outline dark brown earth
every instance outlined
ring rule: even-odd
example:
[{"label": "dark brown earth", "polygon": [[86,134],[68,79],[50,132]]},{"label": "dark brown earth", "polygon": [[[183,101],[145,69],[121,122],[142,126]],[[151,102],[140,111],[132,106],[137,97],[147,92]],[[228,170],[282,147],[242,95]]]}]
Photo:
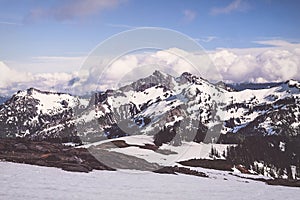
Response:
[{"label": "dark brown earth", "polygon": [[145,144],[141,145],[135,144],[128,144],[123,140],[116,140],[109,142],[100,144],[95,147],[103,149],[114,148],[122,148],[133,147],[137,147],[143,149],[151,150],[157,153],[163,154],[166,155],[173,154],[177,154],[177,152],[174,152],[170,150],[163,149],[159,149],[159,147],[153,144]]},{"label": "dark brown earth", "polygon": [[[229,161],[217,159],[216,160],[200,159],[192,159],[190,160],[178,162],[182,165],[185,166],[196,167],[200,167],[225,171],[233,171],[232,169],[234,166]],[[240,176],[230,173],[229,174],[240,177],[241,178],[264,182],[269,185],[277,185],[293,187],[300,187],[300,180],[286,179],[271,179],[255,178]],[[238,170],[245,174],[249,174],[249,171],[239,164],[238,166],[235,166]]]},{"label": "dark brown earth", "polygon": [[67,171],[86,172],[92,171],[93,169],[100,170],[116,170],[112,168],[107,166],[100,162],[92,156],[88,150],[83,148],[75,148],[62,145],[63,144],[55,143],[30,141],[25,139],[5,139],[1,138],[0,141],[0,160],[8,161],[13,162],[30,164],[42,166],[55,167],[60,168]]},{"label": "dark brown earth", "polygon": [[240,176],[236,174],[228,173],[230,174],[234,176],[235,176],[246,179],[252,180],[265,182],[266,184],[271,185],[285,186],[294,187],[300,187],[300,180],[288,179],[266,179],[260,178],[246,177]]},{"label": "dark brown earth", "polygon": [[200,167],[204,168],[220,170],[227,171],[232,171],[233,165],[228,162],[229,161],[218,159],[214,160],[202,159],[192,159],[190,160],[178,162],[180,164],[185,166],[196,167]]},{"label": "dark brown earth", "polygon": [[[117,169],[134,169],[152,171],[156,173],[171,174],[175,174],[179,173],[203,177],[208,177],[205,173],[192,170],[188,168],[175,166],[174,167],[166,166],[161,166],[157,164],[147,162],[146,160],[123,154],[115,152],[111,152],[107,150],[112,145],[116,148],[124,148],[132,146],[121,140],[111,143],[105,143],[101,145],[93,146],[88,149],[84,148],[76,148],[57,143],[32,141],[20,138],[16,139],[0,138],[0,160],[5,161],[43,166],[52,167],[56,167],[67,171],[80,172],[89,172],[93,170],[108,170],[113,171]],[[182,161],[178,163],[184,166],[200,167],[219,170],[232,171],[233,165],[225,160],[190,159],[192,160]],[[280,179],[268,179],[270,180],[251,178],[245,178],[250,180],[262,181],[270,185],[276,185],[296,187],[300,187],[300,180]],[[138,146],[138,147],[147,149],[151,151],[157,151],[158,149],[153,145]],[[248,173],[247,169],[241,168],[240,171],[244,173]],[[171,152],[162,152],[165,153],[173,153]]]},{"label": "dark brown earth", "polygon": [[161,173],[174,174],[179,173],[192,175],[197,176],[203,177],[207,177],[209,176],[205,174],[205,173],[194,170],[189,169],[189,168],[175,166],[173,167],[164,167],[159,169],[153,172],[157,173]]},{"label": "dark brown earth", "polygon": [[[29,164],[43,166],[60,168],[67,171],[82,172],[89,172],[93,170],[110,170],[112,171],[118,169],[134,169],[148,171],[152,171],[156,173],[162,173],[173,174],[180,173],[204,177],[208,177],[205,173],[199,172],[182,167],[167,167],[161,166],[155,163],[150,163],[143,159],[115,152],[108,151],[107,148],[115,147],[116,148],[124,148],[130,146],[123,141],[116,141],[112,143],[106,143],[96,146],[92,146],[88,149],[84,148],[76,148],[63,145],[59,143],[53,143],[42,141],[41,142],[28,140],[19,138],[16,139],[0,138],[0,160],[12,162]],[[153,145],[145,145],[139,147],[147,149],[154,151],[158,149]],[[163,152],[167,154],[171,152]]]},{"label": "dark brown earth", "polygon": [[283,186],[296,187],[300,187],[300,180],[283,179],[282,179],[273,179],[269,180],[266,180],[265,182],[270,185],[278,185]]}]

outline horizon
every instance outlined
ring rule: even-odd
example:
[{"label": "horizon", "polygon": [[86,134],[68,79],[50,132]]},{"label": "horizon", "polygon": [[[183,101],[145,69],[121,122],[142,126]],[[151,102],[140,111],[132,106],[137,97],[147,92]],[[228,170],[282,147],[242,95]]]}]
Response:
[{"label": "horizon", "polygon": [[[81,97],[93,95],[98,92],[104,92],[108,90],[117,90],[122,87],[127,86],[141,79],[147,78],[151,76],[157,71],[158,71],[163,74],[170,76],[176,79],[183,75],[185,73],[190,73],[188,72],[184,72],[178,76],[174,76],[170,74],[162,72],[158,70],[154,70],[152,73],[146,76],[139,78],[136,80],[129,82],[128,82],[123,85],[121,85],[117,88],[108,88],[104,90],[97,89],[95,90],[86,91],[86,93],[76,93],[76,91],[61,90],[42,88],[32,86],[30,87],[21,89],[8,94],[4,95],[0,93],[0,98],[5,98],[5,99],[9,98],[14,95],[24,91],[32,90],[32,89],[42,93],[46,93],[65,94],[69,94],[69,95]],[[241,91],[247,89],[254,90],[258,90],[254,88],[253,89],[253,85],[266,85],[267,89],[268,88],[279,86],[275,84],[282,84],[287,83],[290,81],[297,81],[300,85],[300,80],[290,79],[285,81],[273,82],[255,83],[257,82],[240,82],[236,83],[234,82],[228,83],[221,81],[223,80],[216,82],[212,82],[200,76],[196,76],[199,78],[203,79],[211,84],[216,86],[217,84],[222,83],[226,84],[226,86],[237,91]],[[241,87],[242,88],[237,88],[237,87]],[[190,74],[193,75],[195,74]]]}]

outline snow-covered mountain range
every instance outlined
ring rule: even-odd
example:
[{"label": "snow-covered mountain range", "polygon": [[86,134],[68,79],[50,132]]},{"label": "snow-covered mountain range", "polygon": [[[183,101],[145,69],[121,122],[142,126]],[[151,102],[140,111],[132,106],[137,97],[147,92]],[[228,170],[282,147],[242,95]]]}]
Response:
[{"label": "snow-covered mountain range", "polygon": [[90,98],[74,96],[67,94],[45,92],[32,88],[17,93],[0,106],[0,133],[2,137],[26,137],[30,139],[68,141],[79,142],[79,138],[84,141],[89,141],[137,134],[154,135],[158,145],[171,141],[175,144],[180,145],[181,141],[197,141],[214,142],[224,139],[225,135],[238,134],[243,136],[252,135],[299,135],[300,125],[300,112],[299,107],[300,83],[293,80],[259,89],[245,89],[238,91],[223,84],[213,84],[202,78],[185,72],[180,77],[173,77],[156,70],[152,75],[115,90],[109,90],[97,93]]},{"label": "snow-covered mountain range", "polygon": [[[262,174],[273,177],[299,177],[300,169],[300,133],[300,112],[299,107],[300,85],[298,81],[290,80],[282,83],[261,85],[243,85],[242,90],[238,85],[232,86],[221,82],[214,84],[202,78],[185,72],[177,78],[156,70],[153,74],[117,89],[94,93],[94,95],[82,97],[69,94],[42,91],[32,88],[17,93],[0,105],[0,138],[23,138],[39,141],[43,140],[62,143],[71,142],[79,144],[86,144],[90,143],[91,147],[85,146],[97,157],[99,148],[101,153],[108,151],[117,157],[132,158],[136,160],[144,159],[149,163],[157,163],[164,166],[169,165],[175,166],[180,162],[197,163],[202,159],[221,159],[227,163],[222,167],[242,165],[246,171]],[[113,168],[117,168],[121,164],[105,154],[100,154],[99,160],[104,163],[111,162]],[[211,143],[222,143],[212,145]]]}]

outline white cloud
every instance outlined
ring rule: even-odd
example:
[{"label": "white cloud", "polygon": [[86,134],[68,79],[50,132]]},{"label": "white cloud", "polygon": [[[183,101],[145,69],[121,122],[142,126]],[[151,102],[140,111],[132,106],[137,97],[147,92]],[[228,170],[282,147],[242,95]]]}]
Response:
[{"label": "white cloud", "polygon": [[194,20],[196,18],[197,14],[196,12],[192,10],[187,9],[183,11],[184,19],[185,22],[190,22]]},{"label": "white cloud", "polygon": [[[78,72],[69,73],[63,72],[34,73],[24,72],[9,68],[4,63],[0,63],[0,95],[6,93],[32,87],[36,87],[47,90],[52,90],[66,91],[80,94],[92,91],[118,87],[120,82],[122,84],[134,81],[140,78],[145,77],[157,70],[176,76],[187,71],[209,80],[222,80],[226,82],[272,82],[285,81],[289,79],[293,79],[300,80],[300,44],[296,44],[283,41],[272,42],[270,41],[263,41],[260,43],[269,44],[274,44],[270,47],[235,49],[219,49],[211,51],[206,54],[202,52],[188,52],[175,48],[153,52],[134,54],[129,54],[121,57],[116,60],[107,68],[102,67],[101,63],[93,63],[93,59],[87,61],[86,64],[94,67],[84,68]],[[57,58],[53,57],[37,57],[45,62],[39,62],[40,67],[45,66],[50,67],[51,60],[63,60],[66,64],[74,58],[61,57]],[[69,84],[71,79],[76,80],[73,84]],[[108,58],[104,63],[108,63],[110,59]]]},{"label": "white cloud", "polygon": [[[269,44],[274,44],[270,47],[234,49],[219,49],[207,53],[209,57],[198,52],[186,52],[179,49],[173,49],[158,51],[157,52],[144,55],[129,55],[121,58],[113,64],[111,68],[107,72],[105,76],[109,83],[118,82],[123,76],[139,67],[151,66],[153,70],[156,68],[172,74],[176,76],[186,71],[200,75],[204,78],[211,80],[222,80],[228,82],[272,82],[285,81],[289,79],[296,79],[300,80],[300,44],[294,44],[284,41],[278,41],[274,42],[268,41],[263,41],[260,43]],[[136,72],[136,79],[143,76]],[[212,62],[215,67],[212,67]]]},{"label": "white cloud", "polygon": [[254,43],[265,45],[275,46],[280,47],[285,47],[297,45],[298,44],[293,44],[283,40],[263,40],[261,41],[254,41]]},{"label": "white cloud", "polygon": [[42,18],[53,18],[59,21],[64,21],[71,20],[75,18],[80,18],[85,17],[96,14],[104,10],[115,8],[125,1],[123,0],[71,0],[73,1],[65,0],[61,0],[58,6],[53,7],[45,9],[38,8],[30,11],[28,15],[25,20],[26,21],[38,20]]},{"label": "white cloud", "polygon": [[44,90],[52,91],[59,91],[64,92],[68,91],[68,83],[72,78],[76,77],[76,73],[41,73],[35,74],[28,72],[20,71],[10,68],[4,63],[0,61],[0,96],[7,96],[11,95],[19,90],[27,89],[28,88],[33,87]]},{"label": "white cloud", "polygon": [[60,56],[39,56],[37,57],[33,57],[29,59],[25,60],[15,61],[6,61],[7,65],[11,67],[11,68],[18,69],[24,71],[29,71],[35,73],[42,73],[46,72],[50,73],[61,72],[71,72],[79,70],[82,64],[86,57],[84,56],[64,56],[66,57]]},{"label": "white cloud", "polygon": [[205,36],[207,37],[195,38],[196,41],[202,42],[206,42],[207,43],[217,39],[219,38],[215,36]]},{"label": "white cloud", "polygon": [[300,54],[299,50],[300,48],[300,44],[296,44],[290,43],[286,41],[262,41],[259,43],[267,45],[273,45],[270,47],[243,49],[228,49],[218,50],[215,52],[211,52],[210,55],[212,59],[216,66],[222,74],[223,80],[231,82],[272,82],[285,81],[289,79],[295,79],[300,80]]},{"label": "white cloud", "polygon": [[5,88],[8,85],[16,81],[25,81],[29,79],[29,74],[27,73],[21,73],[13,69],[10,69],[7,65],[2,62],[0,62],[0,72],[1,70],[0,77],[0,86],[1,88]]},{"label": "white cloud", "polygon": [[298,68],[300,67],[299,56],[294,55],[294,54],[289,51],[285,50],[269,50],[259,55],[258,59],[260,62],[262,66],[262,70],[261,71],[263,76],[267,81],[270,80],[275,80],[273,81],[281,80],[285,80],[293,78],[299,79],[300,77],[298,74]]},{"label": "white cloud", "polygon": [[81,91],[87,90],[85,88],[93,86],[94,87],[96,82],[98,85],[96,89],[100,90],[111,88],[115,89],[121,85],[134,81],[140,78],[148,76],[157,70],[176,76],[180,75],[184,72],[188,72],[205,77],[206,78],[215,80],[220,78],[215,68],[213,68],[209,55],[196,53],[198,54],[189,53],[179,49],[173,48],[166,50],[161,50],[156,52],[135,54],[131,54],[123,56],[114,61],[107,69],[101,67],[101,64],[95,67],[91,67],[89,70],[88,77],[81,85],[76,88]]},{"label": "white cloud", "polygon": [[211,9],[210,13],[213,15],[227,14],[231,13],[235,11],[246,11],[250,8],[249,7],[248,3],[242,0],[235,0],[231,2],[231,3],[224,7],[215,7]]}]

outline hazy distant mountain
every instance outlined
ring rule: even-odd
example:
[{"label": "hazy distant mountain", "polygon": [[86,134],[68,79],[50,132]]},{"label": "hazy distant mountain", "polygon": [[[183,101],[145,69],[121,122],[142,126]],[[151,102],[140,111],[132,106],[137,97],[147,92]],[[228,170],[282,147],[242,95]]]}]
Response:
[{"label": "hazy distant mountain", "polygon": [[9,97],[4,97],[0,96],[0,104],[3,104],[7,99],[8,101]]},{"label": "hazy distant mountain", "polygon": [[237,91],[241,91],[246,89],[257,90],[262,89],[266,89],[278,86],[284,83],[285,82],[275,82],[273,83],[237,83],[229,84],[225,84],[226,86],[233,89]]}]

